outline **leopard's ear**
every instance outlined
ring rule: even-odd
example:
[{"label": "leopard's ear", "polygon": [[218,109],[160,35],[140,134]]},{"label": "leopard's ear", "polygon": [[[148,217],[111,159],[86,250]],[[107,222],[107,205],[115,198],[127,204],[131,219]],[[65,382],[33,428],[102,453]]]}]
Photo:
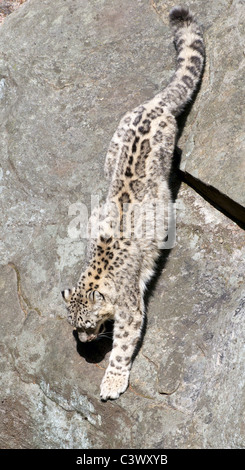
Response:
[{"label": "leopard's ear", "polygon": [[66,289],[62,291],[61,292],[63,298],[66,303],[70,301],[72,296],[75,291],[75,290],[74,286],[72,289]]},{"label": "leopard's ear", "polygon": [[88,298],[94,303],[101,302],[105,300],[104,295],[97,290],[90,290],[88,293]]},{"label": "leopard's ear", "polygon": [[103,302],[105,299],[104,295],[100,292],[97,290],[95,290],[94,293],[94,301],[97,302]]}]

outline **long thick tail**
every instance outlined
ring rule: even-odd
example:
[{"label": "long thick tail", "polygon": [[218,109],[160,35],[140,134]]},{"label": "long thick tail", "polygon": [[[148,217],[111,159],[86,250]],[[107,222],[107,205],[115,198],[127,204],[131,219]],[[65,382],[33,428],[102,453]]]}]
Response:
[{"label": "long thick tail", "polygon": [[162,93],[162,98],[169,106],[170,111],[176,116],[180,113],[191,98],[201,77],[204,63],[205,50],[203,36],[200,28],[189,9],[184,6],[176,6],[171,10],[169,15],[170,19],[170,23],[174,31],[174,39],[177,52],[177,69],[169,84]]}]

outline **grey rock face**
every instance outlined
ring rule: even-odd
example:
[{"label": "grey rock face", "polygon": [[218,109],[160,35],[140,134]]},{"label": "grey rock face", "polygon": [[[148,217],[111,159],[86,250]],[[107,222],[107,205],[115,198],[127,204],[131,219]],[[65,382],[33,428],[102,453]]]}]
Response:
[{"label": "grey rock face", "polygon": [[[106,194],[107,186],[103,172],[104,158],[109,141],[123,113],[152,96],[168,81],[174,69],[174,49],[166,16],[173,2],[123,1],[29,1],[19,10],[8,17],[0,28],[0,124],[1,146],[0,180],[1,217],[0,257],[1,375],[1,399],[0,444],[4,448],[243,448],[245,442],[244,425],[245,397],[244,393],[245,349],[244,231],[185,184],[181,185],[176,203],[176,242],[173,250],[166,250],[161,261],[162,272],[148,298],[148,319],[143,344],[134,362],[129,389],[118,401],[103,403],[99,399],[99,386],[107,363],[111,342],[106,339],[96,346],[80,347],[66,320],[60,290],[76,282],[85,259],[86,239],[80,238],[85,207],[91,210],[91,195],[98,199]],[[194,2],[193,8],[204,25],[207,48],[207,63],[200,92],[186,120],[178,145],[182,150],[182,171],[223,194],[232,202],[243,205],[242,138],[243,123],[242,86],[243,69],[241,20],[244,8],[241,2]]]}]

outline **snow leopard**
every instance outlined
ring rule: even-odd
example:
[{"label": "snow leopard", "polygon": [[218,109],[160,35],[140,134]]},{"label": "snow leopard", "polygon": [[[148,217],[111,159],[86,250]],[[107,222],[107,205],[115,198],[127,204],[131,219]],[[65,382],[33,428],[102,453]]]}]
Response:
[{"label": "snow leopard", "polygon": [[[193,96],[203,72],[205,53],[203,34],[201,28],[188,7],[176,6],[170,10],[169,18],[174,37],[174,41],[177,54],[177,64],[175,72],[167,86],[155,96],[124,115],[110,143],[105,162],[105,174],[108,180],[108,193],[104,203],[96,216],[98,221],[96,236],[91,240],[87,267],[80,277],[75,287],[61,291],[67,307],[68,320],[77,331],[79,340],[83,342],[91,342],[99,338],[103,331],[105,322],[110,319],[114,321],[113,342],[108,365],[101,384],[100,394],[101,400],[117,399],[128,387],[133,356],[142,334],[145,315],[144,297],[147,286],[155,271],[161,248],[166,235],[166,227],[163,219],[153,218],[156,207],[167,207],[170,197],[169,177],[174,150],[176,144],[177,126],[176,119]],[[144,216],[135,217],[135,209],[143,208]],[[149,225],[149,221],[153,223],[150,231],[142,230],[142,225]]]}]

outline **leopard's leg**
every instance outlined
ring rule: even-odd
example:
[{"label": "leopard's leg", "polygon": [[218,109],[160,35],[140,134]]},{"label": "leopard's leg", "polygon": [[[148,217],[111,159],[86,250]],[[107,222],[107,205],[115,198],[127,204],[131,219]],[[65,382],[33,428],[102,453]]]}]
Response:
[{"label": "leopard's leg", "polygon": [[102,400],[113,399],[118,398],[120,394],[124,392],[127,388],[129,380],[129,376],[132,363],[132,358],[137,344],[141,336],[141,330],[143,323],[143,314],[139,309],[135,310],[131,313],[125,309],[125,311],[120,309],[118,313],[115,317],[114,329],[113,348],[109,360],[109,364],[107,368],[101,384],[101,390],[100,395]]}]

